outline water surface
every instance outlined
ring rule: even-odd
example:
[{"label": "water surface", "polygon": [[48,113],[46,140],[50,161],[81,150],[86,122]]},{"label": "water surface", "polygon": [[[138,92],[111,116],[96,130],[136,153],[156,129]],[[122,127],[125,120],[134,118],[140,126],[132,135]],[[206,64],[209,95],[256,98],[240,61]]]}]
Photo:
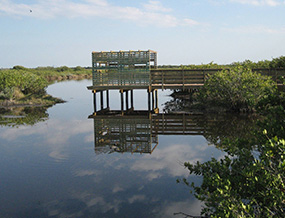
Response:
[{"label": "water surface", "polygon": [[[32,125],[28,123],[13,125],[6,125],[3,121],[0,126],[0,217],[165,217],[174,217],[173,213],[182,212],[198,216],[201,209],[201,203],[192,196],[186,186],[176,183],[176,179],[185,177],[194,181],[198,181],[202,178],[192,176],[189,178],[188,171],[182,166],[185,161],[206,161],[213,157],[218,158],[223,156],[223,152],[217,149],[202,135],[158,135],[158,144],[151,154],[147,153],[115,152],[95,152],[94,131],[94,120],[87,117],[93,113],[92,94],[85,88],[92,83],[88,80],[81,81],[67,81],[54,84],[48,87],[49,94],[64,99],[66,103],[56,105],[44,112],[44,116]],[[135,109],[142,110],[147,110],[147,92],[142,90],[134,92]],[[110,91],[110,109],[120,109],[118,91]],[[164,103],[169,100],[170,91],[159,91],[159,103],[160,111],[163,111]],[[15,116],[8,119],[19,119],[20,117]]]}]

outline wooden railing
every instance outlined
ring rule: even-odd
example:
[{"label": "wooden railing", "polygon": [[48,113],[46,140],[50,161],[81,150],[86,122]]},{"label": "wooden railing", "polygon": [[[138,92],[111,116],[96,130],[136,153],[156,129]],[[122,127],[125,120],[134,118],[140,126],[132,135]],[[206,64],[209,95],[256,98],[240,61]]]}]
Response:
[{"label": "wooden railing", "polygon": [[[151,71],[150,79],[152,88],[163,89],[171,88],[176,89],[194,88],[203,86],[205,81],[207,80],[209,76],[224,69],[156,69]],[[268,69],[254,69],[251,71],[259,73],[263,75],[271,76],[273,80],[277,82],[277,84],[281,85],[281,79],[280,81],[281,76],[285,76],[285,69],[276,69],[272,70]],[[229,70],[228,68],[224,70]]]},{"label": "wooden railing", "polygon": [[[97,73],[93,75],[93,86],[88,87],[88,89],[98,90],[103,89],[144,89],[148,88],[153,89],[185,89],[198,88],[204,85],[204,83],[209,77],[211,75],[224,69],[152,69],[149,71],[142,71],[138,70],[122,72],[105,72]],[[283,85],[281,79],[282,76],[285,77],[285,69],[254,69],[251,71],[265,75],[269,76],[279,85]],[[229,70],[228,68],[223,70]]]},{"label": "wooden railing", "polygon": [[164,89],[169,88],[180,88],[184,89],[185,88],[198,87],[203,86],[205,81],[209,76],[210,75],[216,73],[216,72],[222,70],[220,69],[194,69],[196,70],[190,69],[169,69],[163,70],[158,69],[160,70],[151,70],[151,72],[150,79],[152,88]]}]

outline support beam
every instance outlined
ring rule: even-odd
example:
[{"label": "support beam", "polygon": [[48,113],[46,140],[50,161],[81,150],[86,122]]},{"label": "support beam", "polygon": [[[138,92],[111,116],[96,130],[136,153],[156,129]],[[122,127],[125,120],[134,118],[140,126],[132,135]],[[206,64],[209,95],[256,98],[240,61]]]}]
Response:
[{"label": "support beam", "polygon": [[105,109],[104,108],[103,95],[103,91],[104,90],[100,91],[100,98],[101,110]]},{"label": "support beam", "polygon": [[121,110],[123,113],[124,107],[124,100],[123,91],[121,88],[120,92],[121,98]]},{"label": "support beam", "polygon": [[152,97],[152,110],[154,110],[154,106],[155,102],[153,101],[155,101],[154,96],[154,90],[151,91]]},{"label": "support beam", "polygon": [[106,90],[106,94],[107,100],[106,98],[107,102],[107,109],[109,110],[110,109],[109,100],[109,90]]},{"label": "support beam", "polygon": [[133,97],[133,90],[131,90],[131,110],[134,110],[134,106]]},{"label": "support beam", "polygon": [[126,100],[125,98],[126,104],[126,112],[129,108],[128,100],[129,101],[128,95],[128,91],[130,90],[127,90],[125,91],[126,95]]},{"label": "support beam", "polygon": [[155,93],[155,108],[158,108],[158,91],[156,88]]},{"label": "support beam", "polygon": [[97,109],[96,96],[96,90],[93,90],[93,100],[94,112],[95,116],[96,114]]},{"label": "support beam", "polygon": [[148,110],[150,113],[151,109],[151,103],[150,96],[151,98],[150,93],[150,91],[149,90],[147,91],[148,95]]}]

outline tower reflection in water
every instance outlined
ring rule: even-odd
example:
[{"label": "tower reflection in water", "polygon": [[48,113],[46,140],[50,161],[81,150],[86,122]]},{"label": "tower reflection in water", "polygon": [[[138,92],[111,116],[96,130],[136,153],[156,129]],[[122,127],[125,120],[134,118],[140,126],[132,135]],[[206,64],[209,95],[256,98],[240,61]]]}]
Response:
[{"label": "tower reflection in water", "polygon": [[203,135],[205,130],[203,125],[199,125],[203,119],[203,115],[183,114],[152,114],[145,111],[134,111],[123,115],[114,113],[114,111],[110,111],[109,114],[100,114],[95,116],[91,115],[88,117],[94,119],[95,153],[106,152],[115,152],[147,153],[151,154],[158,144],[158,135]]},{"label": "tower reflection in water", "polygon": [[[157,106],[157,95],[151,95],[147,106],[148,110],[134,110],[132,102],[130,109],[126,101],[126,108],[121,104],[121,110],[110,110],[107,98],[107,108],[103,107],[103,99],[101,96],[101,106],[99,111],[96,110],[96,104],[94,104],[94,113],[88,117],[94,120],[94,132],[95,152],[96,154],[103,153],[122,152],[121,153],[127,152],[134,153],[147,153],[151,154],[158,145],[158,135],[203,135],[204,129],[198,125],[197,121],[204,117],[200,114],[196,115],[183,113],[173,113],[169,114],[163,113],[159,113]],[[124,99],[120,102],[123,103]]]},{"label": "tower reflection in water", "polygon": [[[121,104],[121,110],[110,110],[108,102],[107,107],[103,108],[103,97],[101,97],[101,108],[98,112],[96,109],[96,104],[94,104],[94,113],[88,117],[94,120],[94,131],[95,153],[127,152],[136,153],[147,153],[151,154],[158,145],[159,141],[159,135],[203,135],[209,143],[221,148],[223,147],[223,141],[228,139],[243,138],[251,138],[252,129],[256,128],[256,117],[234,114],[213,114],[173,112],[167,113],[159,113],[157,106],[157,94],[149,95],[147,110],[134,110],[132,98],[133,95],[131,93],[131,102],[129,105],[126,91],[120,93],[125,93],[126,99],[121,98],[121,103],[126,102],[125,107]],[[168,105],[165,103],[165,108],[174,106],[171,100]],[[177,102],[174,104],[177,106]]]}]

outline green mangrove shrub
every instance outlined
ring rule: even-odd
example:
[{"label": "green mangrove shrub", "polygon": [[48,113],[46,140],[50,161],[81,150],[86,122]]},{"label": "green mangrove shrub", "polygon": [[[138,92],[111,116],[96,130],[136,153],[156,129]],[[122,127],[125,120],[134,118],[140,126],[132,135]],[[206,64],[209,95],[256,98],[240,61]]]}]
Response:
[{"label": "green mangrove shrub", "polygon": [[212,142],[219,148],[228,153],[225,156],[218,159],[214,158],[205,162],[185,162],[184,165],[189,171],[191,175],[198,175],[202,177],[202,181],[201,185],[195,184],[191,177],[177,180],[178,182],[182,182],[190,187],[190,191],[198,199],[204,202],[205,207],[201,210],[201,216],[210,217],[284,217],[285,209],[285,141],[284,137],[285,115],[285,103],[284,92],[281,91],[267,96],[264,100],[259,102],[259,112],[267,117],[258,121],[256,128],[246,128],[250,137],[245,137],[245,135],[237,135],[237,137],[225,137],[217,136],[218,140]]},{"label": "green mangrove shrub", "polygon": [[83,71],[84,69],[84,68],[80,66],[77,66],[72,70],[77,71]]},{"label": "green mangrove shrub", "polygon": [[27,68],[24,68],[26,67],[19,65],[17,65],[12,68],[15,70],[27,70]]},{"label": "green mangrove shrub", "polygon": [[55,69],[59,72],[62,72],[70,70],[67,66],[62,66]]},{"label": "green mangrove shrub", "polygon": [[48,85],[47,81],[42,77],[26,71],[20,70],[9,70],[5,71],[0,71],[0,94],[1,98],[12,100],[12,99],[16,98],[16,92],[21,92],[24,94],[41,94],[45,92],[45,89]]},{"label": "green mangrove shrub", "polygon": [[285,167],[285,155],[284,151],[285,147],[285,139],[272,138],[268,138],[267,142],[257,147],[257,149],[260,153],[259,157],[254,157],[251,150],[242,149],[234,156],[228,155],[219,160],[213,158],[209,161],[202,163],[198,162],[194,164],[187,162],[184,164],[191,174],[199,175],[203,177],[203,183],[199,186],[183,178],[183,182],[190,187],[194,192],[195,197],[205,203],[205,206],[200,213],[208,217],[283,217],[285,210],[285,179],[284,175]]},{"label": "green mangrove shrub", "polygon": [[273,58],[273,59],[270,63],[270,68],[275,69],[281,68],[285,68],[285,56],[281,56],[277,58]]},{"label": "green mangrove shrub", "polygon": [[252,72],[251,69],[240,67],[235,67],[229,70],[223,70],[212,75],[205,82],[204,86],[201,90],[199,97],[200,101],[206,106],[216,106],[221,107],[227,110],[232,110],[237,111],[244,110],[251,111],[256,109],[258,102],[267,97],[277,92],[277,88],[275,83],[268,77],[257,73]]}]

